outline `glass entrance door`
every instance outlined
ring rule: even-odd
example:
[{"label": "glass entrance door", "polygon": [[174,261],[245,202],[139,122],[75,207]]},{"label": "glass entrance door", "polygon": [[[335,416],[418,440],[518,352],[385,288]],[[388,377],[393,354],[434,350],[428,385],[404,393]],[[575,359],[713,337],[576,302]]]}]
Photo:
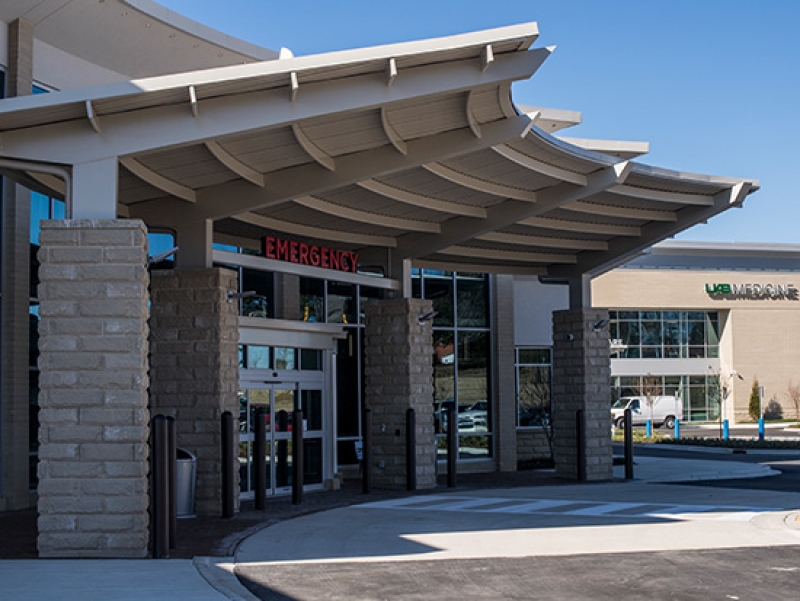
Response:
[{"label": "glass entrance door", "polygon": [[292,433],[294,411],[300,409],[303,413],[304,487],[320,487],[323,482],[323,424],[322,387],[307,382],[302,385],[298,382],[276,382],[272,383],[253,383],[240,391],[240,487],[244,498],[253,495],[253,444],[256,419],[265,419],[266,425],[267,495],[290,493],[292,485],[292,466],[293,462]]}]

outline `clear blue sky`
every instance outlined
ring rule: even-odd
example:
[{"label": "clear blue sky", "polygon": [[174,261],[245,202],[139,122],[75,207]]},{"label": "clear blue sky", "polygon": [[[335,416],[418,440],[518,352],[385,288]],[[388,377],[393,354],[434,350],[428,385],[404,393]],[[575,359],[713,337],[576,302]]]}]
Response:
[{"label": "clear blue sky", "polygon": [[502,0],[498,1],[414,0],[316,0],[292,2],[269,0],[158,0],[166,7],[234,36],[277,50],[284,46],[301,55],[447,35],[536,20],[541,34],[535,46],[557,45],[557,50],[531,80],[514,86],[515,103],[582,111],[584,123],[563,133],[575,137],[650,141],[651,152],[641,161],[670,169],[761,180],[761,190],[748,199],[743,209],[732,210],[681,235],[680,239],[697,240],[800,243],[800,199],[794,179],[800,176],[800,44],[796,35],[800,26],[800,0]]}]

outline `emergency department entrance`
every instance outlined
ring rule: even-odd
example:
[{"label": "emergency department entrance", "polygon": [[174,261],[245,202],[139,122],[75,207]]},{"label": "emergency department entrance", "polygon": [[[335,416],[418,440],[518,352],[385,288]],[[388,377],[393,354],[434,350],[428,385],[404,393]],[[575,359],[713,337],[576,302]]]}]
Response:
[{"label": "emergency department entrance", "polygon": [[295,454],[292,439],[292,424],[295,411],[303,411],[303,485],[306,490],[321,489],[335,472],[335,417],[336,413],[335,358],[334,347],[342,334],[338,328],[321,324],[305,324],[301,322],[285,322],[286,327],[296,331],[286,331],[280,334],[266,328],[265,320],[257,318],[240,318],[239,373],[239,456],[240,490],[243,499],[254,498],[253,477],[253,457],[255,424],[257,419],[265,419],[266,429],[267,495],[290,494],[292,489],[292,467]]}]

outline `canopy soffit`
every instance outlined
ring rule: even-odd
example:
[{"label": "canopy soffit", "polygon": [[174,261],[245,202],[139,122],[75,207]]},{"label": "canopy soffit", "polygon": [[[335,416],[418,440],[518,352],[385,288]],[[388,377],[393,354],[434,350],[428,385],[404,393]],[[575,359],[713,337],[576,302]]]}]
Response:
[{"label": "canopy soffit", "polygon": [[531,77],[553,49],[530,49],[538,34],[535,23],[446,38],[188,73],[95,88],[0,102],[2,156],[67,166],[114,157],[119,159],[118,214],[142,219],[152,227],[176,227],[188,221],[211,219],[220,235],[249,246],[269,232],[361,248],[383,246],[421,266],[567,277],[605,270],[646,247],[742,202],[758,182],[666,171],[625,160],[644,148],[625,144],[599,144],[594,147],[616,149],[619,156],[594,151],[586,140],[574,145],[544,131],[580,117],[519,113],[510,100],[511,82]]}]

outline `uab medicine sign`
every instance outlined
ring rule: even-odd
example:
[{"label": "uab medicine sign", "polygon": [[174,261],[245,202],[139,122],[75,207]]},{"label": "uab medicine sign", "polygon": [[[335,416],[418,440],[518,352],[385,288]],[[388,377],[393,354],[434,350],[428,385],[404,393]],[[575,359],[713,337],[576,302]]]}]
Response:
[{"label": "uab medicine sign", "polygon": [[798,300],[798,289],[792,284],[761,284],[747,283],[741,284],[719,283],[705,283],[705,291],[709,296],[718,297],[748,299],[777,299]]}]

